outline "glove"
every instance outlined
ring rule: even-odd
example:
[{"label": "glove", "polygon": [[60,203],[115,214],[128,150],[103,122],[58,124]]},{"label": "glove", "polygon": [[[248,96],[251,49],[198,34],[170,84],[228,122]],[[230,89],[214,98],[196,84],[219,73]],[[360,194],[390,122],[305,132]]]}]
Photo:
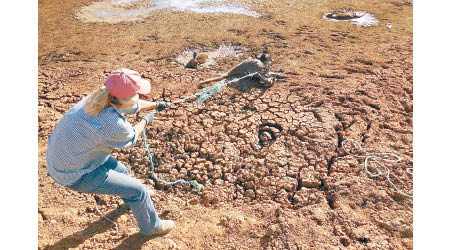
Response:
[{"label": "glove", "polygon": [[147,124],[152,123],[152,122],[154,119],[155,112],[151,112],[143,116],[143,119],[146,120]]},{"label": "glove", "polygon": [[164,101],[156,101],[157,107],[156,106],[156,111],[160,111],[165,109],[165,108],[169,107],[169,103],[168,103]]}]

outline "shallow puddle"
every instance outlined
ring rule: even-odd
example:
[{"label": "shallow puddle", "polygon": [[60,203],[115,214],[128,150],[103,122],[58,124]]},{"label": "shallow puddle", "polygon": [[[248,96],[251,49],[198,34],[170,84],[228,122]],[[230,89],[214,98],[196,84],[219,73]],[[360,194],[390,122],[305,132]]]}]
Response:
[{"label": "shallow puddle", "polygon": [[223,13],[240,14],[255,17],[262,16],[258,13],[248,9],[235,2],[218,0],[135,0],[106,0],[106,1],[94,3],[88,6],[83,7],[77,15],[80,20],[87,22],[104,22],[115,23],[125,21],[135,21],[142,20],[156,10],[177,11],[184,11],[198,13]]}]

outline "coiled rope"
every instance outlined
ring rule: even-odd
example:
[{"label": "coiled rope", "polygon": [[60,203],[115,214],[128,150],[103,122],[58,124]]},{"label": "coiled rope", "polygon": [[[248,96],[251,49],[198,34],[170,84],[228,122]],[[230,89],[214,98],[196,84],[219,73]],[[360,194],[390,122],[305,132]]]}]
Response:
[{"label": "coiled rope", "polygon": [[[354,140],[350,139],[345,139],[347,140],[343,140],[341,144],[344,151],[349,155],[353,156],[357,158],[364,158],[364,166],[365,170],[369,176],[373,177],[377,177],[381,175],[382,171],[377,165],[384,169],[386,172],[385,176],[390,184],[392,185],[397,192],[407,197],[411,198],[414,196],[405,192],[399,188],[393,182],[390,177],[391,170],[383,163],[399,163],[402,159],[401,157],[393,153],[377,152],[368,153],[361,147],[359,143]],[[353,154],[345,148],[345,144],[349,142],[358,148],[360,154]],[[406,171],[409,175],[413,175],[413,168],[407,168]],[[371,161],[376,162],[370,166],[373,170],[374,168],[375,172],[369,171],[369,163]],[[403,184],[397,176],[396,178]]]},{"label": "coiled rope", "polygon": [[[169,107],[172,105],[177,104],[188,101],[196,97],[198,97],[196,101],[196,105],[197,107],[201,105],[209,98],[214,94],[221,91],[224,87],[234,82],[237,82],[245,78],[252,77],[260,73],[259,72],[255,72],[242,76],[244,77],[236,78],[230,81],[221,81],[212,86],[203,88],[202,91],[185,97],[175,101],[167,103]],[[195,180],[190,181],[183,179],[178,179],[174,181],[166,181],[157,177],[155,170],[153,160],[153,156],[150,150],[149,146],[146,142],[146,134],[144,129],[142,134],[144,147],[146,148],[148,158],[150,162],[150,169],[155,180],[162,183],[166,185],[174,185],[179,183],[188,184],[190,185],[192,191],[199,192],[204,186]],[[153,117],[149,120],[150,125],[153,121],[154,117],[158,111],[154,111],[149,114]]]}]

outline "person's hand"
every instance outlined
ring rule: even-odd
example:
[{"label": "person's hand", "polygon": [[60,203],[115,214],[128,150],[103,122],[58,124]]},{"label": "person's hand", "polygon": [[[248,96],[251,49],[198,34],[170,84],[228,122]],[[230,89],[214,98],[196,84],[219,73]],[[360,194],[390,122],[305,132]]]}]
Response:
[{"label": "person's hand", "polygon": [[165,109],[165,108],[169,107],[169,103],[168,103],[164,101],[156,101],[156,106],[157,104],[156,111],[160,111]]},{"label": "person's hand", "polygon": [[146,120],[147,123],[146,124],[152,123],[152,122],[154,118],[155,112],[151,112],[143,116],[143,119]]}]

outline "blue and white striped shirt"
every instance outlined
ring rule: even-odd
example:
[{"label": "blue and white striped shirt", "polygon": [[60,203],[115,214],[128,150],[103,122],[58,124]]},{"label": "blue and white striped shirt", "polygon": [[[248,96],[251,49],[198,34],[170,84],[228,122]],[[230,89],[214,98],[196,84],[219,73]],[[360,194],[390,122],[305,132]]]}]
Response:
[{"label": "blue and white striped shirt", "polygon": [[85,97],[69,110],[58,123],[51,135],[48,142],[46,159],[48,172],[54,181],[64,186],[68,186],[78,180],[85,174],[93,171],[98,167],[107,161],[113,148],[122,148],[131,146],[136,143],[138,136],[133,127],[119,112],[116,108],[112,107],[104,108],[98,115],[89,116],[84,112]]}]

